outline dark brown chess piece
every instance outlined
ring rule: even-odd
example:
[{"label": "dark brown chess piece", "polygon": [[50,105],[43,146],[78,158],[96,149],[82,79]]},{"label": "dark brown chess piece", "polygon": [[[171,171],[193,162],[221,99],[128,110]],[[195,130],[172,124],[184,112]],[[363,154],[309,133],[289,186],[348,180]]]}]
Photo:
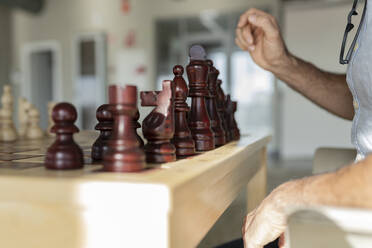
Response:
[{"label": "dark brown chess piece", "polygon": [[95,129],[100,131],[100,135],[94,143],[92,147],[92,151],[91,156],[93,161],[100,161],[103,159],[103,155],[108,149],[108,141],[111,135],[113,127],[113,122],[114,122],[112,113],[109,110],[109,104],[104,104],[99,107],[96,112],[96,117],[98,121],[98,123],[95,127]]},{"label": "dark brown chess piece", "polygon": [[235,118],[235,114],[237,110],[237,102],[233,101],[231,101],[231,99],[230,95],[227,95],[226,100],[226,109],[228,121],[228,127],[230,131],[230,136],[231,140],[239,140],[240,138],[240,131],[238,128],[237,122],[236,122]]},{"label": "dark brown chess piece", "polygon": [[187,119],[187,113],[189,112],[189,108],[186,102],[188,94],[188,90],[187,85],[183,77],[184,70],[182,66],[178,65],[173,68],[173,72],[175,76],[173,81],[175,89],[175,96],[174,100],[175,104],[175,132],[172,141],[176,148],[176,154],[178,158],[182,158],[195,155],[195,143],[192,137],[191,132],[188,126]]},{"label": "dark brown chess piece", "polygon": [[72,104],[68,103],[59,103],[53,108],[52,113],[52,118],[55,124],[52,128],[51,132],[56,134],[56,138],[54,143],[48,148],[45,160],[45,167],[49,169],[61,170],[78,169],[84,166],[83,150],[75,142],[73,138],[73,133],[79,132],[79,130],[74,124],[77,118],[77,113],[75,108]]},{"label": "dark brown chess piece", "polygon": [[108,149],[103,158],[103,171],[118,172],[137,172],[145,169],[145,155],[141,148],[134,129],[133,126],[133,120],[138,110],[137,107],[137,86],[130,86],[122,87],[115,85],[109,86],[109,105],[110,103],[109,111],[113,114],[114,122],[112,134],[108,142]]},{"label": "dark brown chess piece", "polygon": [[207,87],[208,70],[208,66],[205,61],[206,55],[204,48],[198,45],[193,45],[190,50],[190,62],[187,68],[187,73],[189,81],[189,96],[192,98],[191,109],[188,116],[188,122],[196,147],[196,151],[207,151],[215,149],[214,134],[210,127],[210,121],[206,107],[205,98],[209,96],[209,91]]},{"label": "dark brown chess piece", "polygon": [[217,96],[217,110],[219,114],[219,116],[221,120],[222,126],[225,132],[226,143],[227,142],[231,141],[228,128],[228,124],[226,118],[226,97],[221,85],[222,85],[222,80],[217,79],[217,91],[216,89]]},{"label": "dark brown chess piece", "polygon": [[136,136],[140,144],[140,147],[143,148],[144,146],[144,142],[140,136],[138,135],[137,130],[139,128],[141,128],[141,124],[138,121],[140,117],[140,112],[139,114],[138,108],[135,116],[133,120],[133,123],[135,131]]},{"label": "dark brown chess piece", "polygon": [[217,146],[221,146],[225,144],[226,144],[226,137],[225,132],[222,126],[222,124],[217,108],[217,80],[219,73],[219,72],[213,65],[213,64],[212,60],[207,60],[207,63],[209,67],[208,82],[208,87],[210,95],[206,98],[206,103],[211,125],[211,128],[214,133],[215,145]]},{"label": "dark brown chess piece", "polygon": [[162,91],[155,91],[141,92],[141,106],[156,106],[154,110],[145,118],[142,124],[142,129],[144,137],[146,138],[148,142],[145,146],[144,149],[146,153],[146,160],[150,163],[162,163],[171,162],[176,160],[176,148],[170,141],[173,137],[175,128],[174,123],[174,87],[172,81],[166,80],[162,82]]}]

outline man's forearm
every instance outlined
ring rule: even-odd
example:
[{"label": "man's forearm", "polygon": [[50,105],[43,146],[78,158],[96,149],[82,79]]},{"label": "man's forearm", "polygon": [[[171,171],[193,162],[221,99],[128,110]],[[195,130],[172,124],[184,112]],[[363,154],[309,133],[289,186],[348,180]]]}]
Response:
[{"label": "man's forearm", "polygon": [[297,181],[299,191],[298,196],[300,197],[299,202],[306,205],[325,205],[349,207],[372,208],[372,198],[371,194],[372,190],[372,184],[370,183],[372,172],[372,157],[370,157],[365,160],[356,164],[338,170],[337,172],[314,176]]},{"label": "man's forearm", "polygon": [[353,100],[352,95],[347,85],[345,75],[331,73],[323,71],[313,65],[294,56],[290,55],[282,65],[275,68],[272,71],[277,77],[288,84],[292,88],[300,93],[321,107],[336,115],[349,120],[352,120],[354,115]]}]

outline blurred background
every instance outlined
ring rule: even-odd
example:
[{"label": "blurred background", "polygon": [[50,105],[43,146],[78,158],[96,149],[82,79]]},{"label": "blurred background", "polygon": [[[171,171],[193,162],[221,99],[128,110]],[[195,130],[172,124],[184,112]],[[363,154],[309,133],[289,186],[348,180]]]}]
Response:
[{"label": "blurred background", "polygon": [[[79,112],[79,126],[84,129],[92,129],[96,123],[95,109],[107,100],[106,91],[108,84],[135,84],[142,90],[158,89],[162,79],[173,79],[172,69],[175,64],[187,65],[188,61],[188,48],[195,43],[204,45],[210,57],[221,72],[223,87],[239,104],[237,118],[242,134],[265,131],[272,133],[274,138],[270,147],[271,169],[269,175],[269,189],[286,179],[310,174],[311,168],[311,159],[316,148],[323,146],[338,147],[350,147],[350,133],[351,123],[330,115],[291,90],[269,73],[256,66],[247,52],[241,51],[234,43],[236,22],[242,13],[252,7],[260,8],[274,15],[279,21],[290,52],[327,70],[345,73],[346,67],[338,64],[339,51],[346,22],[346,16],[351,7],[351,0],[202,0],[42,0],[0,0],[0,85],[11,84],[15,97],[24,96],[40,109],[43,128],[47,126],[47,101],[69,101],[75,104]],[[141,109],[142,119],[146,114],[145,110]]]}]

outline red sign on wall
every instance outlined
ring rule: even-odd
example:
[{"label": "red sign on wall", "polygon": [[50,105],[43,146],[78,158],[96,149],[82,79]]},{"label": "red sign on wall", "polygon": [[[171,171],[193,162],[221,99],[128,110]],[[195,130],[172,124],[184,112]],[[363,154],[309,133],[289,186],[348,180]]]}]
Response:
[{"label": "red sign on wall", "polygon": [[122,4],[121,9],[124,14],[128,14],[129,13],[131,9],[130,6],[131,8],[130,4],[130,0],[122,0]]}]

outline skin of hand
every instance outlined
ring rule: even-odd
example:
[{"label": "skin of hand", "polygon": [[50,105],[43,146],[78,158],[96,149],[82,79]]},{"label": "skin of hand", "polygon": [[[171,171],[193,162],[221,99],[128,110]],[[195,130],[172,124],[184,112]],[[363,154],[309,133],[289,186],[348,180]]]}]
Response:
[{"label": "skin of hand", "polygon": [[289,207],[308,206],[315,206],[322,205],[372,209],[372,200],[371,196],[372,188],[372,184],[370,179],[372,175],[372,156],[370,156],[358,163],[347,166],[335,172],[318,175],[284,183],[272,192],[255,210],[248,214],[242,229],[244,242],[246,248],[260,248],[279,237],[285,231],[286,225],[286,212]]},{"label": "skin of hand", "polygon": [[241,16],[236,29],[236,44],[242,49],[249,52],[253,60],[262,68],[275,74],[275,76],[284,82],[289,86],[319,106],[332,113],[340,117],[348,120],[352,120],[354,116],[353,98],[347,84],[345,74],[339,74],[323,71],[311,64],[296,57],[289,52],[283,40],[278,23],[273,16],[258,9],[250,9]]},{"label": "skin of hand", "polygon": [[[283,234],[286,228],[286,218],[285,211],[288,206],[293,206],[299,203],[298,199],[301,199],[303,184],[302,180],[288,182],[280,186],[276,189],[254,210],[246,216],[242,229],[242,231],[245,248],[261,248],[265,245],[273,241]],[[280,247],[284,246],[283,236],[280,241]]]},{"label": "skin of hand", "polygon": [[241,16],[236,29],[236,43],[242,50],[249,51],[253,60],[260,66],[265,69],[274,72],[290,63],[291,57],[286,47],[281,34],[279,26],[276,20],[272,15],[257,9],[252,8],[246,12]]}]

